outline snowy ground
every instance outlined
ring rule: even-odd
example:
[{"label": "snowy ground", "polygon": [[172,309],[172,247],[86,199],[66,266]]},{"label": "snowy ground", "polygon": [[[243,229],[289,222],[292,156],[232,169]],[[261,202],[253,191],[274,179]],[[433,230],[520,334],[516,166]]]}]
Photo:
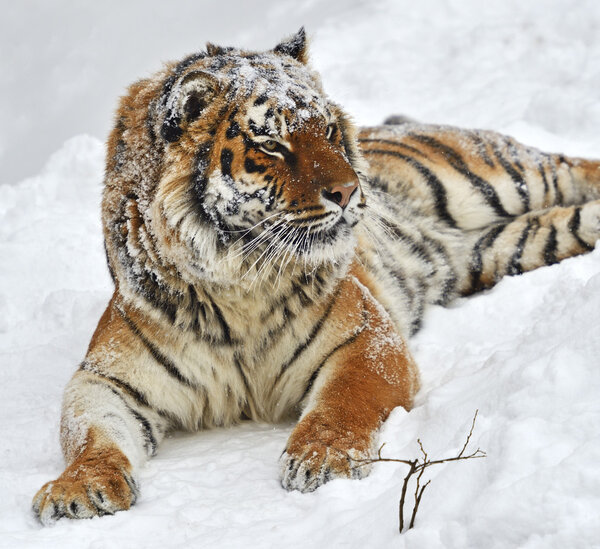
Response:
[{"label": "snowy ground", "polygon": [[[600,247],[587,256],[504,281],[489,293],[428,312],[424,329],[412,342],[424,384],[413,412],[395,411],[380,433],[387,457],[418,457],[417,436],[435,459],[460,450],[475,410],[480,411],[471,446],[486,450],[488,458],[433,468],[414,529],[400,537],[397,532],[397,504],[405,467],[380,463],[364,481],[335,481],[310,494],[287,493],[278,486],[276,462],[292,425],[247,425],[193,435],[177,434],[167,440],[142,473],[142,497],[131,512],[82,522],[59,521],[53,528],[43,529],[28,511],[34,491],[63,470],[57,429],[62,390],[81,357],[112,290],[102,251],[99,211],[105,133],[112,118],[108,109],[126,83],[157,68],[161,59],[178,57],[209,39],[266,47],[305,22],[312,40],[312,57],[323,76],[326,89],[362,123],[375,123],[391,112],[402,112],[425,121],[498,129],[538,147],[600,158],[600,5],[592,1],[485,2],[449,0],[357,2],[337,1],[262,2],[252,11],[224,1],[208,15],[199,2],[175,2],[167,15],[159,2],[146,2],[148,15],[136,18],[141,2],[120,9],[116,3],[22,2],[2,7],[9,33],[0,33],[3,79],[0,137],[1,172],[0,205],[0,547],[220,547],[235,547],[574,548],[600,547]],[[27,41],[15,40],[20,24]],[[32,168],[40,174],[20,182]]]}]

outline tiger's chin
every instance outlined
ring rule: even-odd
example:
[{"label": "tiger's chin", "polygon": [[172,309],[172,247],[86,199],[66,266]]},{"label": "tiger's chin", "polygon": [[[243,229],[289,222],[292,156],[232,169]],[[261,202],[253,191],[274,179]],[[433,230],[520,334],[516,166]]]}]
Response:
[{"label": "tiger's chin", "polygon": [[[260,247],[238,264],[238,275],[236,279],[240,289],[244,288],[254,293],[261,288],[268,291],[274,287],[280,287],[283,280],[290,281],[309,278],[317,272],[325,272],[333,279],[342,274],[349,266],[355,254],[357,240],[352,227],[343,218],[332,226],[326,227],[309,227],[295,230],[293,238],[276,238]],[[231,249],[229,257],[239,256],[240,250]]]},{"label": "tiger's chin", "polygon": [[345,222],[341,222],[327,230],[321,231],[310,230],[305,238],[299,237],[299,241],[290,245],[284,256],[283,262],[272,270],[276,273],[286,271],[289,278],[312,276],[314,273],[323,269],[333,277],[340,276],[349,266],[354,257],[357,240],[351,227]]},{"label": "tiger's chin", "polygon": [[356,245],[356,240],[352,228],[343,216],[333,226],[319,230],[315,229],[308,231],[308,235],[294,251],[295,255],[312,264],[318,265],[326,263],[330,263],[337,264],[349,260],[352,255]]}]

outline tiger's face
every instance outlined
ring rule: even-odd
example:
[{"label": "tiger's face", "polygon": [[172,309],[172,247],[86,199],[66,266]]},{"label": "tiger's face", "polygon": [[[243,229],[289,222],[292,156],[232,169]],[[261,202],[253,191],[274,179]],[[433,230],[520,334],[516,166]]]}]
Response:
[{"label": "tiger's face", "polygon": [[209,46],[206,54],[184,61],[173,70],[164,87],[163,96],[157,104],[160,136],[166,141],[167,160],[157,195],[168,224],[187,245],[195,249],[196,260],[214,260],[214,256],[258,267],[267,262],[281,269],[281,262],[319,265],[328,262],[344,262],[353,251],[355,243],[352,229],[360,220],[365,201],[358,176],[360,157],[355,142],[354,129],[339,107],[326,98],[317,75],[306,66],[305,38],[302,32],[268,52],[257,54]]}]

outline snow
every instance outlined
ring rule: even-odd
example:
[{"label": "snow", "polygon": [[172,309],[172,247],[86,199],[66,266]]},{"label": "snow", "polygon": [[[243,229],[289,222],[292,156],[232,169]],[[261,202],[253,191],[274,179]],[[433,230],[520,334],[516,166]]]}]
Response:
[{"label": "snow", "polygon": [[293,425],[243,424],[235,428],[171,436],[141,473],[142,498],[130,512],[88,521],[61,520],[52,528],[41,528],[28,509],[33,495],[42,484],[60,474],[63,465],[57,436],[63,387],[83,357],[93,329],[112,291],[102,246],[99,212],[105,136],[112,119],[110,112],[127,83],[158,68],[160,60],[181,57],[207,40],[258,48],[272,46],[304,24],[312,40],[310,54],[329,94],[362,124],[375,124],[391,113],[403,113],[423,121],[497,129],[540,148],[585,156],[600,156],[600,32],[600,6],[591,0],[490,1],[427,0],[422,3],[335,1],[222,3],[210,10],[200,3],[140,3],[44,3],[31,0],[4,6],[0,39],[4,82],[0,112],[0,158],[3,166],[0,189],[0,491],[0,547],[230,547],[573,548],[600,547],[600,436],[600,368],[600,247],[590,254],[503,281],[490,292],[428,311],[422,331],[410,342],[421,371],[423,387],[411,412],[395,410],[381,431],[385,457],[418,458],[418,437],[433,459],[456,454],[463,445],[476,409],[480,411],[470,447],[486,450],[487,458],[432,467],[415,528],[401,536],[397,533],[397,507],[405,466],[377,463],[369,477],[360,481],[335,480],[310,495],[284,491],[278,484],[278,459]]}]

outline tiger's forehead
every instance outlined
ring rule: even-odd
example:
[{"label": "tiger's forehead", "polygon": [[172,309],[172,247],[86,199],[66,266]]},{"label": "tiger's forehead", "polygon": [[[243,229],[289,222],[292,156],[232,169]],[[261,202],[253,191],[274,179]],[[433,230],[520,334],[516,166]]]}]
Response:
[{"label": "tiger's forehead", "polygon": [[283,129],[292,132],[310,119],[319,118],[329,119],[331,115],[328,100],[322,89],[318,75],[299,62],[271,52],[256,54],[234,50],[214,57],[203,59],[202,70],[214,76],[227,90],[228,101],[239,106],[239,113],[250,126],[259,127],[267,134],[280,133]]}]

